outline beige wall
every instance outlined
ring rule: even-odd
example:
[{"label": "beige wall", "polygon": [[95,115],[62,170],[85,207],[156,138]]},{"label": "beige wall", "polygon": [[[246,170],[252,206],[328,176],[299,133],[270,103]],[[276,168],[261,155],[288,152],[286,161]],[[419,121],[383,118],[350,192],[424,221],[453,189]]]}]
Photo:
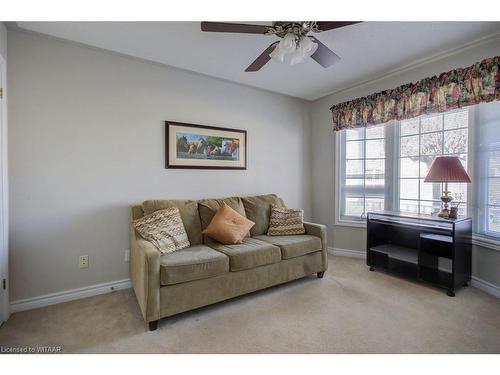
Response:
[{"label": "beige wall", "polygon": [[[127,235],[128,206],[149,199],[218,197],[276,192],[292,207],[303,207],[308,218],[311,212],[310,195],[310,130],[309,103],[296,99],[132,59],[101,51],[13,30],[9,35],[9,165],[10,169],[11,301],[112,281],[128,278],[128,264],[124,260],[124,251],[129,248]],[[164,170],[164,123],[166,119],[248,130],[248,171]],[[90,255],[90,268],[79,270],[77,257],[82,254]]]},{"label": "beige wall", "polygon": [[[342,249],[365,251],[366,238],[366,229],[334,225],[334,174],[335,152],[334,135],[329,108],[334,104],[391,88],[460,67],[465,67],[485,58],[500,55],[500,40],[496,39],[486,43],[469,48],[448,56],[411,69],[334,94],[313,102],[311,106],[312,132],[311,160],[312,164],[312,196],[313,220],[327,225],[329,229],[329,243],[331,247]],[[473,256],[473,275],[500,287],[500,251],[481,248],[475,246]]]},{"label": "beige wall", "polygon": [[0,56],[2,56],[6,61],[7,59],[7,30],[5,26],[1,21],[0,23]]}]

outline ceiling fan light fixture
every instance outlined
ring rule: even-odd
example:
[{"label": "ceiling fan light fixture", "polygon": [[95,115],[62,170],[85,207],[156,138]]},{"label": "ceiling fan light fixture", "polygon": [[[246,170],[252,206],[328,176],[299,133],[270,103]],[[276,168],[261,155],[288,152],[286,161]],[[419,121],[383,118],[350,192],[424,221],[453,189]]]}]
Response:
[{"label": "ceiling fan light fixture", "polygon": [[301,49],[299,48],[297,48],[291,55],[290,61],[290,65],[294,65],[300,63],[304,61],[304,57],[305,57]]},{"label": "ceiling fan light fixture", "polygon": [[309,37],[305,36],[302,36],[299,43],[299,48],[297,49],[301,50],[303,57],[310,57],[317,50],[318,46],[318,44],[312,41]]},{"label": "ceiling fan light fixture", "polygon": [[289,54],[294,52],[295,51],[297,47],[296,38],[295,34],[291,33],[288,33],[288,34],[284,36],[282,40],[280,41],[278,46],[281,51],[285,54]]},{"label": "ceiling fan light fixture", "polygon": [[269,55],[273,60],[278,61],[282,63],[284,62],[285,54],[280,48],[278,43],[274,49]]}]

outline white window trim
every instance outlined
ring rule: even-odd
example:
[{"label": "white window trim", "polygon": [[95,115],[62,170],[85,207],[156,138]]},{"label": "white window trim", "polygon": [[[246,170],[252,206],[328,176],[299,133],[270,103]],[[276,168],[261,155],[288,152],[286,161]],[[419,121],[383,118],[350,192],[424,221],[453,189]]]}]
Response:
[{"label": "white window trim", "polygon": [[[340,132],[335,131],[334,144],[335,148],[334,159],[334,226],[340,226],[360,228],[367,228],[366,219],[356,220],[349,220],[341,217],[340,187],[341,169],[340,165],[341,151],[341,137]],[[468,137],[467,166],[469,175],[474,176],[475,153],[473,148],[475,144],[475,118],[476,114],[475,109],[472,105],[469,109]],[[500,239],[496,239],[473,232],[472,244],[493,250],[500,251]],[[469,216],[474,218],[476,215],[474,204],[475,200],[475,183],[471,183],[467,190],[467,211]],[[394,181],[399,178],[398,160],[394,164],[394,168],[393,181]],[[391,188],[396,189],[399,184],[393,183]],[[394,192],[393,198],[395,200],[398,192]]]},{"label": "white window trim", "polygon": [[362,228],[366,228],[366,220],[350,220],[341,218],[340,199],[340,188],[341,168],[340,164],[341,152],[341,135],[339,131],[335,131],[335,145],[334,178],[335,179],[334,186],[335,194],[334,211],[335,218],[334,222],[336,226],[345,226]]}]

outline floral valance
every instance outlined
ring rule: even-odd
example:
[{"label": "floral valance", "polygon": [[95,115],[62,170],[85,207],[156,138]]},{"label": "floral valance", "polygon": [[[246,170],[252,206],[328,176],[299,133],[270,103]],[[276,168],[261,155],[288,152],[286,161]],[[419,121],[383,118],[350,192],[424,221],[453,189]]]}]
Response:
[{"label": "floral valance", "polygon": [[338,104],[330,108],[332,113],[335,130],[360,127],[383,123],[392,120],[406,119],[419,116],[423,114],[442,112],[461,107],[500,99],[500,55],[492,58],[488,58],[469,67],[457,69],[413,83],[406,84],[391,90],[387,90],[367,96]]}]

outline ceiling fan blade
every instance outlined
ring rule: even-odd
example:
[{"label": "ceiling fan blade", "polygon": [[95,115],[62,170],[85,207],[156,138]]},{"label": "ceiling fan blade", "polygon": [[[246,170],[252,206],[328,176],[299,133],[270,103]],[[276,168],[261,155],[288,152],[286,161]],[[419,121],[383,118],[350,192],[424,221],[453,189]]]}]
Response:
[{"label": "ceiling fan blade", "polygon": [[243,24],[236,23],[216,22],[201,22],[201,30],[207,32],[217,32],[238,33],[265,34],[269,30],[270,26],[261,25]]},{"label": "ceiling fan blade", "polygon": [[271,59],[270,54],[274,49],[279,42],[278,41],[273,43],[252,62],[245,70],[245,72],[254,72],[259,70]]},{"label": "ceiling fan blade", "polygon": [[341,58],[322,43],[318,39],[314,37],[310,36],[313,42],[317,43],[318,47],[316,51],[311,55],[312,60],[313,59],[325,68],[327,68],[339,61]]},{"label": "ceiling fan blade", "polygon": [[317,24],[317,26],[320,31],[323,31],[335,29],[347,26],[354,24],[361,23],[361,21],[350,21],[352,22],[346,21],[319,21],[315,23]]}]

